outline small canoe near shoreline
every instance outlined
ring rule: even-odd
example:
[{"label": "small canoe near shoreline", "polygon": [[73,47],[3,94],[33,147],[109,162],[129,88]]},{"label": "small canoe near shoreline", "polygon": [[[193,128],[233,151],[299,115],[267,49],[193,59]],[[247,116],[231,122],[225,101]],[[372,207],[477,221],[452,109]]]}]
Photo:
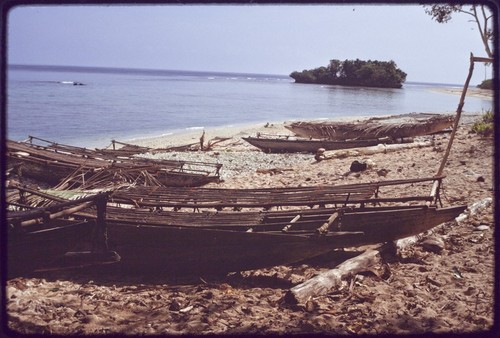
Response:
[{"label": "small canoe near shoreline", "polygon": [[363,140],[382,138],[401,139],[432,134],[443,130],[450,127],[454,120],[454,116],[437,114],[403,114],[380,118],[372,118],[356,122],[326,121],[315,122],[311,121],[302,121],[290,123],[284,127],[301,137],[308,137],[317,139],[344,140],[352,139]]},{"label": "small canoe near shoreline", "polygon": [[[295,153],[299,152],[310,153],[316,153],[318,149],[322,148],[326,150],[334,150],[355,148],[373,146],[383,143],[394,143],[395,141],[389,138],[381,139],[344,140],[312,139],[308,139],[279,135],[264,135],[260,134],[255,137],[243,137],[242,139],[256,147],[267,153]],[[403,142],[411,142],[412,140],[407,139]]]}]

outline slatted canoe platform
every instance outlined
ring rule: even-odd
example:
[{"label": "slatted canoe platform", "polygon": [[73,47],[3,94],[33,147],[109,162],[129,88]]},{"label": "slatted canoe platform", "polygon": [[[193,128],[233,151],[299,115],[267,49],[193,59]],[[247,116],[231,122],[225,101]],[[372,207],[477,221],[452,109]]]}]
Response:
[{"label": "slatted canoe platform", "polygon": [[392,180],[375,182],[340,185],[326,185],[301,187],[268,188],[246,189],[201,188],[157,187],[131,187],[115,191],[110,197],[110,201],[119,204],[128,204],[138,207],[151,207],[155,208],[171,207],[175,210],[183,208],[214,208],[218,210],[225,208],[248,208],[252,207],[268,209],[272,207],[289,206],[307,206],[312,207],[316,206],[356,204],[384,202],[401,202],[412,200],[429,201],[433,198],[427,195],[385,199],[378,196],[379,188],[385,186],[410,184],[433,181],[440,178],[432,177],[430,178],[422,178],[399,180]]}]

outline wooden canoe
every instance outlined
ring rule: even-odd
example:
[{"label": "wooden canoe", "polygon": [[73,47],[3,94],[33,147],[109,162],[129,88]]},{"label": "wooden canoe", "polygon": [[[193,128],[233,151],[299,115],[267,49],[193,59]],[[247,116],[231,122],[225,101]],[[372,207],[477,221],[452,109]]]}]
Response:
[{"label": "wooden canoe", "polygon": [[[450,115],[427,114],[419,118],[418,115],[405,115],[389,117],[385,120],[377,118],[356,122],[324,121],[315,122],[307,121],[294,122],[284,126],[300,137],[309,137],[319,139],[341,140],[356,139],[361,140],[383,138],[400,139],[432,134],[450,127],[453,123],[454,117]],[[401,122],[396,122],[399,118]]]},{"label": "wooden canoe", "polygon": [[278,136],[270,137],[259,136],[257,137],[243,137],[242,139],[256,147],[267,153],[294,153],[299,152],[316,153],[319,148],[322,148],[326,150],[331,150],[346,149],[362,147],[373,146],[382,143],[392,142],[388,139],[383,140],[379,139],[349,140],[304,139],[299,138]]},{"label": "wooden canoe", "polygon": [[101,154],[106,154],[114,156],[130,156],[138,154],[149,153],[153,154],[158,153],[165,152],[182,151],[186,151],[197,150],[199,147],[199,142],[183,145],[173,146],[166,148],[154,148],[136,145],[118,141],[112,139],[111,145],[106,148],[98,148],[94,149]]},{"label": "wooden canoe", "polygon": [[[7,148],[8,166],[21,177],[28,177],[54,185],[63,181],[70,182],[73,188],[79,187],[94,188],[104,184],[112,184],[117,181],[136,182],[140,179],[142,184],[151,184],[167,186],[200,186],[212,182],[219,182],[221,164],[186,161],[157,160],[142,158],[105,158],[93,151],[88,149],[56,144],[48,147],[21,142],[7,141]],[[90,186],[91,181],[95,186]]]},{"label": "wooden canoe", "polygon": [[444,222],[452,220],[464,210],[465,206],[438,209],[434,207],[379,207],[345,210],[338,220],[322,233],[318,231],[340,209],[313,209],[291,212],[239,213],[237,218],[234,212],[209,214],[198,213],[198,222],[193,222],[193,213],[177,212],[175,220],[169,218],[169,213],[146,217],[144,209],[132,209],[128,211],[108,211],[108,243],[111,249],[117,251],[121,257],[120,266],[124,270],[177,274],[207,274],[246,270],[294,263],[338,249],[390,241],[420,233]]},{"label": "wooden canoe", "polygon": [[[452,220],[465,210],[466,206],[439,208],[434,205],[401,205],[401,202],[424,201],[435,203],[432,196],[413,196],[393,198],[372,198],[362,199],[334,207],[304,208],[276,211],[211,211],[195,212],[165,211],[160,208],[120,207],[109,204],[106,209],[107,239],[108,248],[118,253],[122,259],[115,267],[129,273],[145,272],[183,275],[225,273],[294,263],[338,249],[348,248],[394,240],[418,234],[444,222]],[[95,213],[81,211],[77,216],[88,218],[95,217]],[[44,196],[37,191],[33,194]],[[401,182],[391,182],[396,185]]]}]

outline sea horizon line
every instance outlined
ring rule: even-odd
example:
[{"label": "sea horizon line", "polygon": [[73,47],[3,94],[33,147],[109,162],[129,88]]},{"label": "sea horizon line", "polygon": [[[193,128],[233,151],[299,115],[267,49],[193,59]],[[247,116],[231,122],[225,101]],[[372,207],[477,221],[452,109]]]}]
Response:
[{"label": "sea horizon line", "polygon": [[[54,65],[29,64],[8,64],[6,68],[13,70],[53,71],[57,71],[61,72],[66,71],[70,71],[86,73],[106,73],[117,74],[121,73],[151,75],[155,76],[168,75],[182,75],[186,76],[203,75],[210,76],[210,75],[231,77],[229,76],[264,77],[273,77],[283,79],[291,79],[289,75],[279,74],[254,73],[242,72],[213,71],[164,69],[148,68],[137,68],[97,66]],[[462,87],[464,84],[457,84],[437,82],[419,81],[405,81],[405,84],[412,85],[433,85],[455,87]]]},{"label": "sea horizon line", "polygon": [[245,72],[210,71],[192,70],[161,69],[153,68],[116,67],[96,66],[86,66],[64,65],[53,65],[31,64],[8,64],[8,69],[19,70],[50,71],[66,71],[71,70],[77,72],[97,72],[120,73],[131,73],[153,75],[170,75],[174,74],[183,75],[210,75],[229,76],[233,75],[248,76],[271,77],[287,78],[291,79],[288,75],[280,74],[251,73]]}]

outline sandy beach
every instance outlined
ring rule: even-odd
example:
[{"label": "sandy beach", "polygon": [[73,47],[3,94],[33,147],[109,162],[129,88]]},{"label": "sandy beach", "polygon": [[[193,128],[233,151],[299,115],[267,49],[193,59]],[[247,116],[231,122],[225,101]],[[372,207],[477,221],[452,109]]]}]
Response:
[{"label": "sandy beach", "polygon": [[[432,230],[429,234],[443,243],[442,251],[436,252],[418,242],[401,250],[395,258],[384,263],[386,272],[383,276],[372,273],[357,274],[329,293],[313,298],[305,305],[291,305],[284,301],[284,294],[292,287],[338,264],[338,258],[236,273],[220,278],[201,278],[183,283],[165,277],[90,275],[81,271],[40,273],[8,280],[6,287],[6,302],[9,328],[19,333],[160,335],[183,334],[195,335],[218,334],[288,334],[295,333],[356,334],[457,333],[483,332],[491,329],[494,322],[494,269],[495,265],[493,199],[494,140],[470,132],[471,124],[479,116],[469,115],[463,118],[444,171],[446,176],[441,197],[445,206],[483,202],[476,214],[456,223],[447,223]],[[312,154],[265,154],[240,138],[258,133],[275,134],[292,134],[283,126],[284,122],[270,121],[264,124],[205,129],[205,144],[215,138],[230,138],[217,144],[209,151],[162,153],[146,156],[222,163],[222,183],[211,183],[206,187],[247,188],[339,184],[419,177],[431,177],[436,174],[450,137],[449,133],[418,137],[416,141],[432,141],[433,146],[371,155],[333,159],[317,162]],[[183,134],[132,141],[136,144],[157,148],[199,142],[203,130],[193,130]],[[358,173],[349,172],[353,160],[370,161],[368,169]],[[404,194],[404,191],[392,190],[393,195]]]},{"label": "sandy beach", "polygon": [[[472,97],[474,97],[486,99],[493,99],[493,90],[476,88],[468,88],[467,92],[467,96]],[[462,93],[462,88],[433,88],[432,91],[443,93],[446,93],[454,95],[461,95]]]}]

